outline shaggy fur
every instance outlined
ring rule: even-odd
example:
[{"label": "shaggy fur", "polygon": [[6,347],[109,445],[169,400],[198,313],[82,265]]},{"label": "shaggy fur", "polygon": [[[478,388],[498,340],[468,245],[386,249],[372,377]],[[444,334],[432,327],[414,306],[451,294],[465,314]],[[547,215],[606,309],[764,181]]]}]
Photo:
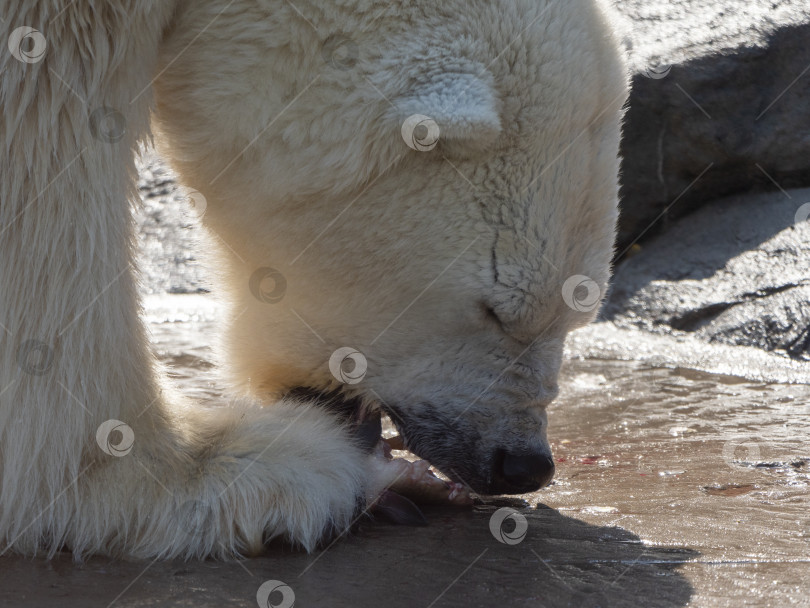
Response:
[{"label": "shaggy fur", "polygon": [[[29,63],[0,51],[0,144],[3,158],[0,191],[0,547],[32,554],[67,547],[78,556],[93,553],[139,556],[223,556],[257,552],[268,537],[281,536],[310,550],[331,531],[347,527],[358,507],[386,485],[370,473],[368,457],[329,412],[282,396],[298,386],[330,391],[341,387],[327,364],[333,351],[346,345],[358,349],[369,363],[364,380],[341,388],[391,413],[410,448],[455,478],[485,493],[497,450],[547,449],[544,408],[554,396],[564,335],[593,316],[567,307],[560,288],[570,275],[587,275],[605,291],[616,218],[619,125],[627,78],[606,13],[595,0],[414,0],[247,1],[21,0],[0,6],[4,39],[19,25],[37,28],[48,43],[43,59]],[[245,396],[224,408],[203,409],[162,387],[143,327],[133,269],[134,150],[148,135],[155,90],[155,131],[185,184],[206,197],[205,222],[217,247],[213,260],[231,304],[226,347],[233,383]],[[416,152],[403,141],[402,124],[413,113],[430,117],[441,130],[437,147]],[[106,420],[121,420],[133,430],[132,451],[115,457],[100,447],[96,431]],[[283,299],[271,304],[255,296],[255,273],[268,266],[285,276]],[[114,129],[98,125],[99,112],[113,115]]]}]

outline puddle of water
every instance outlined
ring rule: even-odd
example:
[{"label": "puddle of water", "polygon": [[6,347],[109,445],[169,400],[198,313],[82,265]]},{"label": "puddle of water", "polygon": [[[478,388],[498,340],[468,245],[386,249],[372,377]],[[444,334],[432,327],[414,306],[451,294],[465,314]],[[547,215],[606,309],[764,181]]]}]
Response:
[{"label": "puddle of water", "polygon": [[[675,545],[698,549],[703,563],[782,564],[805,560],[810,553],[810,495],[810,385],[763,382],[754,369],[753,379],[714,374],[684,367],[652,368],[637,361],[602,360],[579,357],[565,362],[559,399],[550,407],[549,426],[559,472],[553,485],[535,496],[553,508],[577,511],[577,517],[594,524],[620,526],[636,533],[649,545]],[[693,572],[696,581],[709,575],[697,570]],[[773,577],[785,574],[774,565]],[[684,362],[694,355],[686,351]]]}]

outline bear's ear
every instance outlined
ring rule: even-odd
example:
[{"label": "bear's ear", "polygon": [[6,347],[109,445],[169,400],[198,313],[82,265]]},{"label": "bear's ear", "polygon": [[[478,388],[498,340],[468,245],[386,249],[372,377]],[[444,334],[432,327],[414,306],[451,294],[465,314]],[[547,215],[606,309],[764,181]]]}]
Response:
[{"label": "bear's ear", "polygon": [[435,75],[428,81],[418,85],[395,104],[399,115],[402,137],[410,148],[420,151],[430,151],[440,143],[447,153],[469,154],[484,150],[491,146],[501,131],[498,101],[490,73],[484,72],[486,77],[467,73],[443,73]]}]

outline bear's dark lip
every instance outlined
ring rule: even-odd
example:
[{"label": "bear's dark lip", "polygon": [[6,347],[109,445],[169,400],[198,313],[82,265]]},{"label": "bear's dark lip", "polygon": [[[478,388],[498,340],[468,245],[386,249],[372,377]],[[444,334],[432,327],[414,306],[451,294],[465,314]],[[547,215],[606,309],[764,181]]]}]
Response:
[{"label": "bear's dark lip", "polygon": [[[482,480],[478,483],[469,484],[466,479],[479,479],[475,473],[466,471],[462,463],[438,457],[430,447],[421,442],[418,432],[409,433],[407,417],[400,413],[399,409],[391,404],[358,396],[348,396],[339,389],[329,390],[301,386],[292,389],[284,396],[315,405],[334,415],[346,425],[360,447],[370,453],[382,438],[381,412],[387,414],[399,433],[405,449],[415,455],[430,462],[454,481],[461,483],[479,493],[485,494],[490,480]],[[459,474],[458,470],[464,470],[463,476]]]},{"label": "bear's dark lip", "polygon": [[[399,433],[405,449],[420,458],[425,460],[452,480],[481,495],[489,495],[488,488],[491,480],[487,477],[482,477],[480,472],[474,468],[469,468],[469,460],[455,458],[451,455],[442,452],[441,447],[446,444],[431,445],[430,441],[425,441],[424,434],[419,430],[424,422],[409,416],[403,412],[394,404],[388,402],[380,405],[389,417]],[[457,436],[441,417],[431,417],[434,429],[447,428],[448,436]],[[436,409],[434,404],[422,402],[422,412]],[[465,443],[459,440],[455,445],[461,446]],[[475,453],[471,446],[469,453]]]}]

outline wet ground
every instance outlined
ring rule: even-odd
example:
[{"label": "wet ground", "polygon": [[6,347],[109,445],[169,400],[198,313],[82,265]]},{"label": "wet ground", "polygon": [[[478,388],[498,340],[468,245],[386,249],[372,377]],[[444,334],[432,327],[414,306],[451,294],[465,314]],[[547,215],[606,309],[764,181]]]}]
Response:
[{"label": "wet ground", "polygon": [[[550,429],[558,470],[554,485],[534,495],[484,502],[471,509],[425,508],[431,525],[422,529],[367,522],[355,533],[309,556],[275,544],[264,557],[237,563],[195,562],[118,562],[97,558],[76,566],[67,553],[51,561],[0,557],[0,606],[191,606],[197,607],[256,606],[258,592],[273,606],[286,606],[281,591],[269,592],[268,580],[289,585],[297,606],[397,607],[490,606],[664,606],[810,606],[810,387],[695,371],[696,365],[655,369],[639,361],[615,359],[631,339],[642,356],[646,347],[662,352],[659,341],[644,345],[642,336],[594,327],[575,337],[564,369],[561,395],[550,411]],[[208,341],[217,309],[209,295],[172,295],[147,298],[147,312],[157,351],[183,389],[205,402],[218,394]],[[669,363],[680,349],[684,363],[695,356],[690,346],[671,343]],[[741,370],[745,356],[733,363]],[[729,357],[721,348],[717,358]]]}]

